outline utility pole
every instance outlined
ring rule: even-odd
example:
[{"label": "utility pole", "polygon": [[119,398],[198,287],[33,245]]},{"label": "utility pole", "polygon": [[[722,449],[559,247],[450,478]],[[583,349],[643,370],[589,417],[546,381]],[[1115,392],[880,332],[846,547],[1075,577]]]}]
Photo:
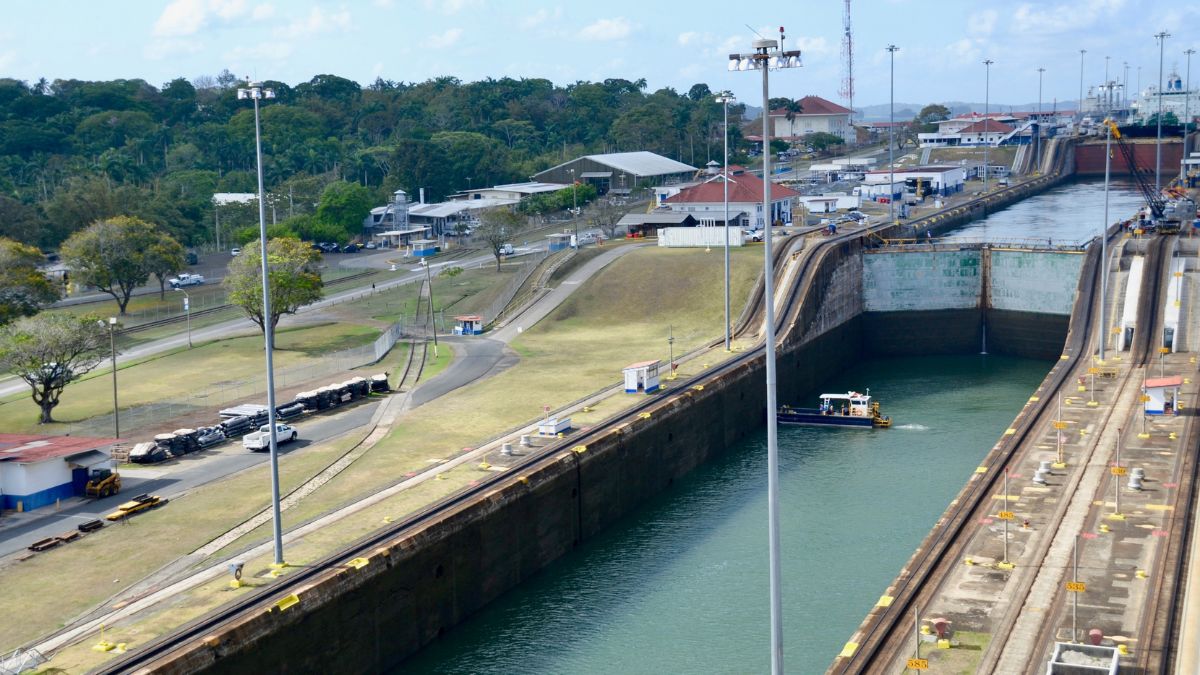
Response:
[{"label": "utility pole", "polygon": [[[1190,123],[1190,112],[1189,107],[1191,95],[1190,86],[1190,66],[1191,56],[1195,53],[1194,49],[1190,48],[1184,51],[1187,57],[1187,61],[1184,92],[1184,98],[1185,102],[1183,124],[1183,145],[1181,157],[1185,159],[1188,157],[1188,151],[1187,142]],[[1186,166],[1181,160],[1180,179],[1180,185],[1186,188]]]},{"label": "utility pole", "polygon": [[1039,67],[1037,70],[1039,74],[1037,121],[1036,128],[1037,132],[1036,137],[1037,142],[1035,156],[1037,163],[1038,173],[1040,173],[1041,162],[1040,145],[1042,117],[1043,74],[1045,71],[1045,67]]},{"label": "utility pole", "polygon": [[896,222],[895,217],[894,166],[894,53],[900,49],[892,43],[886,48],[889,53],[890,69],[889,128],[889,221],[893,226]]},{"label": "utility pole", "polygon": [[988,164],[988,154],[990,143],[988,136],[989,126],[988,122],[990,110],[990,66],[995,62],[991,59],[987,59],[982,62],[985,66],[985,108],[984,131],[983,137],[984,143],[984,164],[983,168],[984,178],[983,191],[986,195],[988,188],[988,176],[990,172]]},{"label": "utility pole", "polygon": [[1155,181],[1156,196],[1161,190],[1161,165],[1162,143],[1163,101],[1163,52],[1165,44],[1165,39],[1172,36],[1167,32],[1162,31],[1154,36],[1159,41],[1160,51],[1159,78],[1157,95],[1158,95],[1157,129]]},{"label": "utility pole", "polygon": [[1078,105],[1079,109],[1078,114],[1080,119],[1082,119],[1084,102],[1083,96],[1084,78],[1084,56],[1087,50],[1085,49],[1080,49],[1081,61],[1080,66],[1079,100]]}]

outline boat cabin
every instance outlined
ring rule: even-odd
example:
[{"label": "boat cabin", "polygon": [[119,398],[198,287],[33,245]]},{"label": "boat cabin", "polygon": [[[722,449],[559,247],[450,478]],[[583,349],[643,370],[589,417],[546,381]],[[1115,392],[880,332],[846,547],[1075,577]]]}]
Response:
[{"label": "boat cabin", "polygon": [[855,392],[850,392],[843,394],[820,394],[821,404],[820,409],[822,414],[833,415],[841,415],[859,417],[873,417],[870,405],[871,398],[869,394],[862,394]]}]

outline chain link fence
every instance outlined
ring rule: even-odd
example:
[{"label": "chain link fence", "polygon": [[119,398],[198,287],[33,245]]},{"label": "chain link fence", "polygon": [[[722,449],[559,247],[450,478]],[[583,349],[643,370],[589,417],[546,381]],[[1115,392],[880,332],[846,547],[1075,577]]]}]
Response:
[{"label": "chain link fence", "polygon": [[481,314],[485,326],[495,320],[509,304],[543,261],[551,254],[545,250],[538,250],[525,255],[521,256],[522,263],[499,296]]}]

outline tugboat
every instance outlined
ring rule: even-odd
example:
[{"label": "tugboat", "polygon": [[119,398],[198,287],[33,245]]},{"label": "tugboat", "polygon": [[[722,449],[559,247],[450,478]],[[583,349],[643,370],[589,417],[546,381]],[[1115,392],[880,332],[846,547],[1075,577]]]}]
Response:
[{"label": "tugboat", "polygon": [[786,405],[780,407],[776,418],[779,423],[797,425],[849,427],[860,428],[888,428],[891,424],[890,417],[881,416],[879,403],[872,401],[869,392],[865,394],[852,391],[844,394],[838,393],[827,393],[820,396],[821,403],[819,408],[796,408]]}]

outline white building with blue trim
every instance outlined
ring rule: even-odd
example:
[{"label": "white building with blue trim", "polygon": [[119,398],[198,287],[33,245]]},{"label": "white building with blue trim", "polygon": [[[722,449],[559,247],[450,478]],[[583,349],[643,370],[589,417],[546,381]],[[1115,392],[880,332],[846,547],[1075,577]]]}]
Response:
[{"label": "white building with blue trim", "polygon": [[50,436],[19,434],[0,434],[0,509],[26,511],[54,504],[59,500],[83,495],[91,469],[112,468],[113,464],[109,449],[114,441],[109,439],[63,436]]}]

